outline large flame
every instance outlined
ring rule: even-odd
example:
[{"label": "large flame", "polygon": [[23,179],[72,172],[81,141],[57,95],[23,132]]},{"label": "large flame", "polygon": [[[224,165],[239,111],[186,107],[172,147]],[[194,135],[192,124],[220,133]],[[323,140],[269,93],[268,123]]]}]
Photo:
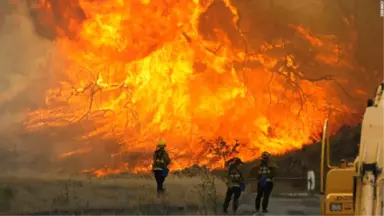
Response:
[{"label": "large flame", "polygon": [[[340,53],[336,36],[315,34],[302,26],[294,25],[289,26],[295,32],[297,41],[280,40],[262,43],[252,49],[249,40],[238,27],[238,10],[227,0],[220,1],[186,0],[61,0],[60,11],[54,11],[50,2],[41,0],[36,6],[41,12],[41,22],[50,25],[54,25],[59,36],[56,41],[63,55],[67,57],[68,65],[64,74],[57,73],[57,77],[64,77],[56,87],[46,91],[46,108],[31,112],[27,125],[30,131],[48,127],[65,127],[87,121],[83,129],[83,134],[78,137],[79,142],[96,136],[99,140],[115,139],[122,147],[114,156],[128,152],[141,152],[143,156],[125,162],[117,169],[110,167],[94,172],[98,175],[126,170],[133,171],[146,171],[150,168],[151,154],[160,138],[166,141],[173,160],[172,168],[182,168],[196,163],[216,167],[222,165],[200,142],[200,136],[209,139],[222,136],[230,141],[238,139],[245,144],[239,155],[245,160],[253,159],[265,150],[278,154],[297,149],[318,139],[324,118],[330,117],[336,123],[332,126],[336,130],[344,124],[355,124],[360,118],[351,118],[358,110],[353,109],[339,96],[340,90],[334,84],[332,70],[328,75],[318,74],[311,69],[318,67],[331,68],[335,71],[353,70],[354,66],[347,54],[338,59]],[[226,20],[231,32],[219,27],[210,28],[206,17],[213,4],[220,4],[233,18]],[[298,57],[288,51],[287,46],[307,45],[316,56],[312,67],[298,62]],[[60,158],[91,151],[93,146],[63,153]],[[79,7],[84,14],[82,19],[75,13]],[[62,21],[55,20],[54,12],[61,14]],[[338,83],[348,83],[344,76]],[[356,88],[362,94],[366,93]]]}]

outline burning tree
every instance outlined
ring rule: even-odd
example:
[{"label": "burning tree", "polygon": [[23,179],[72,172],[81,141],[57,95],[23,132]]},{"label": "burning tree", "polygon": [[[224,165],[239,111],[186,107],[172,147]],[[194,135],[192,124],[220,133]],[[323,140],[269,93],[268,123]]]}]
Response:
[{"label": "burning tree", "polygon": [[[335,131],[344,124],[354,124],[359,121],[360,107],[365,107],[365,97],[375,79],[375,72],[362,70],[353,53],[365,46],[355,47],[357,26],[362,15],[352,18],[348,7],[342,13],[336,3],[341,1],[322,1],[314,7],[307,6],[314,13],[295,11],[284,6],[284,1],[274,1],[266,10],[261,1],[218,0],[210,1],[177,1],[161,0],[141,1],[137,0],[127,1],[106,0],[102,1],[84,0],[29,0],[37,25],[50,28],[57,33],[55,38],[58,49],[68,64],[63,71],[56,70],[54,58],[51,64],[55,79],[45,95],[46,104],[30,112],[29,119],[25,123],[29,130],[42,130],[53,127],[76,131],[73,125],[79,125],[76,135],[76,142],[86,142],[91,152],[98,148],[95,143],[113,139],[133,153],[149,154],[149,146],[159,137],[164,137],[171,148],[178,152],[177,164],[181,167],[189,166],[192,158],[198,158],[206,149],[224,161],[237,154],[247,159],[252,159],[250,155],[238,152],[239,144],[225,142],[221,137],[211,141],[203,140],[203,146],[196,138],[212,131],[212,137],[233,132],[242,137],[246,137],[247,150],[256,151],[261,146],[283,153],[312,142],[311,138],[321,130],[323,120],[328,117],[335,119]],[[323,6],[333,16],[330,23],[324,22],[324,13],[316,11]],[[329,26],[337,20],[341,26]],[[141,163],[145,170],[149,164]],[[359,25],[366,27],[370,22]],[[307,2],[296,0],[297,4]]]},{"label": "burning tree", "polygon": [[236,139],[234,143],[227,142],[223,137],[219,136],[216,139],[212,140],[207,140],[201,137],[201,141],[205,147],[206,145],[210,153],[218,157],[223,163],[223,167],[226,167],[227,160],[239,154],[239,149],[242,145]]}]

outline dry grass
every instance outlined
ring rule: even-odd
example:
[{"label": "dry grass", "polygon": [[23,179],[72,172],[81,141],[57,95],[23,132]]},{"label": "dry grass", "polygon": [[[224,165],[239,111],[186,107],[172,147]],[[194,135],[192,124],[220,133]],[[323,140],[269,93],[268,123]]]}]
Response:
[{"label": "dry grass", "polygon": [[[191,208],[202,213],[211,213],[215,210],[207,210],[207,200],[214,204],[214,200],[210,196],[202,197],[207,195],[206,191],[211,191],[215,193],[216,198],[223,196],[226,188],[223,182],[216,180],[214,183],[214,190],[203,189],[202,185],[212,187],[212,181],[202,177],[183,177],[169,176],[166,181],[165,186],[168,189],[166,198],[162,199],[157,198],[155,188],[155,182],[153,178],[149,176],[145,177],[141,176],[123,176],[111,178],[99,178],[84,176],[69,177],[61,176],[41,176],[39,177],[1,177],[0,181],[11,189],[13,196],[5,195],[2,191],[2,208],[0,213],[5,214],[48,213],[58,212],[62,211],[69,212],[85,213],[94,211],[103,210],[114,209],[126,214],[165,214],[170,211],[162,212],[165,208],[175,208],[181,213]],[[157,206],[157,208],[149,209],[149,206]],[[211,181],[207,183],[203,181]],[[212,208],[211,204],[208,208]]]}]

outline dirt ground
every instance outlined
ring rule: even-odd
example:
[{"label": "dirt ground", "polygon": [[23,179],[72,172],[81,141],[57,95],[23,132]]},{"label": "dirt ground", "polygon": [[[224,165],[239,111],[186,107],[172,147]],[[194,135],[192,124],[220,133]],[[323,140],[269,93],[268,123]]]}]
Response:
[{"label": "dirt ground", "polygon": [[[211,207],[207,205],[212,200],[207,200],[206,193],[209,189],[202,189],[202,179],[198,177],[188,178],[169,176],[164,187],[168,189],[166,198],[160,199],[156,196],[154,179],[147,177],[134,176],[114,178],[100,178],[80,176],[76,177],[41,176],[39,177],[4,177],[0,178],[0,182],[3,184],[1,192],[1,214],[65,214],[69,213],[74,214],[136,214],[140,215],[157,214],[200,214],[205,211],[213,211]],[[221,181],[217,180],[215,183],[215,189],[218,195],[217,199],[222,199],[225,189],[225,184]]]},{"label": "dirt ground", "polygon": [[[181,177],[170,174],[165,183],[167,194],[165,198],[156,197],[155,182],[151,176],[125,175],[111,176],[103,178],[99,178],[88,176],[64,176],[14,177],[0,177],[1,188],[0,193],[0,214],[26,214],[30,215],[55,214],[100,214],[161,215],[198,215],[221,214],[222,205],[226,188],[224,182],[216,178],[213,186],[212,181],[202,177]],[[303,186],[295,187],[292,183],[280,181],[276,183],[273,195],[294,191],[305,192]],[[247,184],[247,188],[241,197],[245,197],[249,194],[254,194],[256,188],[254,182]],[[252,202],[248,200],[240,202]]]}]

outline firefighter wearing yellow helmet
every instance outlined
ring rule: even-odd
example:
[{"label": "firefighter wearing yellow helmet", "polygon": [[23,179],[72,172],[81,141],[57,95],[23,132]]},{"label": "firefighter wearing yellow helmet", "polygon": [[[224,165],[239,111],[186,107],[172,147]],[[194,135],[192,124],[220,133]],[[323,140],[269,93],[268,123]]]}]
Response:
[{"label": "firefighter wearing yellow helmet", "polygon": [[232,198],[233,195],[234,197],[232,206],[233,208],[233,214],[237,211],[239,203],[239,199],[243,190],[245,189],[244,179],[239,169],[239,166],[243,164],[242,160],[236,157],[226,162],[226,164],[228,168],[227,185],[227,189],[226,196],[224,202],[223,209],[224,213],[228,213],[227,209]]},{"label": "firefighter wearing yellow helmet", "polygon": [[276,170],[277,166],[270,159],[271,154],[267,152],[263,152],[261,155],[261,160],[257,166],[255,167],[256,177],[258,181],[257,188],[257,196],[255,200],[255,206],[256,212],[259,212],[260,208],[261,200],[262,198],[262,209],[263,213],[268,213],[268,211],[269,197],[272,191],[274,184]]},{"label": "firefighter wearing yellow helmet", "polygon": [[165,179],[168,175],[168,170],[169,172],[168,165],[169,165],[171,161],[168,154],[166,150],[165,151],[166,144],[164,141],[160,141],[157,145],[157,148],[154,153],[153,158],[153,163],[152,167],[156,181],[157,185],[157,191],[158,195],[162,194],[164,192],[164,188],[163,186]]}]

